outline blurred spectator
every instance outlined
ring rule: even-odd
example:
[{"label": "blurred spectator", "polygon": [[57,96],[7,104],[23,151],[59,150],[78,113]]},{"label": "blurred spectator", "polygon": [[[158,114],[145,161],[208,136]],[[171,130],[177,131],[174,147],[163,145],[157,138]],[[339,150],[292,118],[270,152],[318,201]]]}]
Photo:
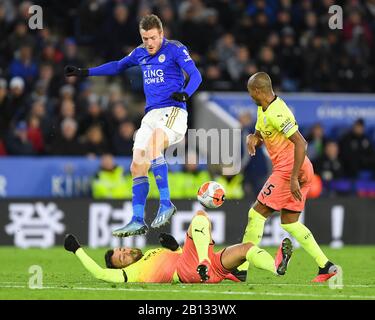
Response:
[{"label": "blurred spectator", "polygon": [[283,90],[288,91],[297,91],[300,77],[301,73],[302,55],[301,49],[296,45],[295,40],[295,34],[294,30],[290,27],[285,27],[281,32],[282,37],[281,42],[281,48],[279,53],[280,65],[282,77],[282,86]]},{"label": "blurred spectator", "polygon": [[228,76],[225,72],[224,73],[218,64],[211,64],[207,66],[207,68],[205,76],[206,78],[201,85],[202,89],[207,90],[227,90],[231,87],[231,83],[228,78],[229,78],[229,74]]},{"label": "blurred spectator", "polygon": [[66,38],[64,42],[64,47],[63,51],[64,55],[62,62],[63,65],[83,65],[83,64],[82,60],[78,57],[78,49],[77,44],[74,38],[70,37],[71,38]]},{"label": "blurred spectator", "polygon": [[250,47],[252,51],[259,49],[259,46],[268,38],[271,31],[272,30],[269,23],[269,19],[267,15],[263,12],[259,12],[254,18],[254,25],[251,29]]},{"label": "blurred spectator", "polygon": [[42,100],[37,100],[32,103],[29,114],[29,117],[37,117],[39,120],[39,126],[42,132],[44,138],[48,135],[49,131],[49,119],[46,111],[46,107],[44,101]]},{"label": "blurred spectator", "polygon": [[110,123],[111,124],[110,129],[110,135],[113,136],[118,130],[120,124],[125,121],[128,120],[128,112],[123,102],[119,101],[115,103],[114,103],[113,107],[111,107],[109,112],[108,119],[108,123]]},{"label": "blurred spectator", "polygon": [[108,142],[107,142],[102,129],[100,125],[96,124],[95,124],[88,128],[88,129],[85,134],[83,141],[84,141],[84,147],[85,154],[91,156],[95,156],[102,155],[109,152],[109,147]]},{"label": "blurred spectator", "polygon": [[324,130],[320,123],[316,123],[311,129],[309,134],[307,135],[306,140],[308,143],[307,154],[310,160],[313,161],[319,158],[323,155],[325,143],[326,143],[326,139],[324,135]]},{"label": "blurred spectator", "polygon": [[309,43],[311,43],[313,37],[318,34],[319,31],[318,18],[315,12],[311,11],[308,11],[304,16],[304,27],[300,37],[300,43],[302,47],[307,47]]},{"label": "blurred spectator", "polygon": [[[58,136],[61,129],[61,124],[64,120],[65,119],[69,118],[74,119],[76,118],[76,114],[75,105],[74,101],[68,98],[63,100],[61,104],[59,109],[59,113],[53,117],[49,124],[47,142],[50,143]],[[78,126],[76,129],[78,130]]]},{"label": "blurred spectator", "polygon": [[365,21],[363,21],[361,13],[358,9],[350,12],[348,20],[344,23],[344,37],[347,41],[347,45],[349,53],[354,56],[364,57],[368,57],[370,53],[370,49],[373,43],[373,35],[368,23]]},{"label": "blurred spectator", "polygon": [[99,98],[94,94],[92,94],[89,98],[87,110],[86,111],[80,122],[79,129],[79,134],[84,134],[87,130],[87,129],[93,125],[97,125],[101,126],[102,129],[104,134],[108,136],[108,124],[102,108],[100,104],[99,103]]},{"label": "blurred spectator", "polygon": [[66,84],[62,86],[59,91],[60,99],[63,100],[74,100],[75,90],[74,86],[70,84]]},{"label": "blurred spectator", "polygon": [[44,63],[49,63],[55,66],[56,66],[56,71],[60,71],[61,72],[58,67],[61,62],[63,58],[63,53],[58,49],[56,44],[52,41],[47,41],[46,43],[45,41],[43,48],[42,47],[41,62]]},{"label": "blurred spectator", "polygon": [[218,18],[219,18],[217,11],[213,9],[208,9],[210,10],[206,10],[205,16],[202,28],[202,33],[200,36],[201,39],[204,39],[204,47],[207,48],[213,48],[215,44],[220,37],[224,32],[224,28],[220,25]]},{"label": "blurred spectator", "polygon": [[95,41],[99,40],[98,35],[100,29],[97,27],[102,25],[104,18],[104,14],[102,4],[102,2],[98,0],[85,0],[80,3],[76,16],[80,18],[76,20],[76,27],[75,34],[79,42],[86,45],[95,45]]},{"label": "blurred spectator", "polygon": [[41,122],[38,116],[34,115],[31,115],[28,120],[27,137],[28,139],[31,143],[33,147],[34,152],[37,154],[42,154],[44,151],[44,142],[43,133],[41,127]]},{"label": "blurred spectator", "polygon": [[25,80],[27,84],[31,86],[32,82],[37,78],[38,72],[38,68],[37,64],[34,60],[32,54],[33,56],[32,45],[25,43],[21,45],[19,52],[19,56],[12,61],[10,65],[10,75],[13,77],[21,77]]},{"label": "blurred spectator", "polygon": [[334,72],[332,69],[334,66],[328,61],[329,53],[329,48],[322,37],[318,35],[315,35],[307,46],[303,51],[304,77],[304,86],[310,90],[315,91],[329,91],[330,85],[332,83]]},{"label": "blurred spectator", "polygon": [[253,19],[247,15],[242,15],[238,22],[234,27],[233,33],[236,37],[236,41],[241,44],[248,45],[252,42],[252,35]]},{"label": "blurred spectator", "polygon": [[14,54],[21,46],[22,45],[26,43],[31,45],[34,41],[33,37],[29,34],[28,33],[28,28],[26,23],[22,20],[17,20],[16,24],[15,22],[14,28],[9,29],[10,32],[7,43],[6,50],[8,60],[12,59]]},{"label": "blurred spectator", "polygon": [[315,172],[323,179],[321,180],[328,182],[332,180],[342,178],[344,175],[343,167],[339,158],[339,147],[337,143],[333,141],[328,141],[324,148],[324,154],[320,155],[313,163]]},{"label": "blurred spectator", "polygon": [[114,83],[116,84],[111,84],[108,89],[108,98],[106,102],[104,102],[104,105],[105,109],[109,110],[115,103],[124,101],[123,100],[123,95],[121,87],[118,84]]},{"label": "blurred spectator", "polygon": [[[182,11],[181,8],[185,6],[186,8],[185,12],[180,13],[180,26],[179,30],[180,32],[180,36],[179,40],[183,43],[188,44],[190,51],[196,52],[203,55],[206,49],[205,43],[205,39],[200,35],[204,34],[204,26],[202,17],[201,13],[203,12],[198,9],[198,7],[202,8],[202,1],[198,0],[191,1],[184,1],[180,6],[180,12]],[[191,3],[195,1],[195,4]]]},{"label": "blurred spectator", "polygon": [[8,57],[4,56],[7,51],[7,43],[5,40],[9,32],[11,24],[7,21],[7,17],[8,13],[6,9],[6,4],[5,6],[4,2],[0,2],[0,39],[5,39],[0,42],[0,52],[3,52],[0,56],[0,75],[4,74],[2,69],[6,67],[6,62],[7,58]]},{"label": "blurred spectator", "polygon": [[242,186],[246,197],[254,198],[257,196],[266,180],[269,173],[268,167],[269,165],[269,161],[266,157],[262,147],[258,148],[256,152],[255,156],[250,157],[248,153],[246,142],[246,136],[249,134],[254,132],[254,128],[255,124],[252,116],[250,112],[242,112],[239,117],[239,121],[241,125],[241,131],[242,135],[241,140],[242,143],[241,148],[241,160],[243,179]]},{"label": "blurred spectator", "polygon": [[172,31],[171,37],[174,39],[178,39],[180,30],[179,29],[180,27],[177,19],[176,18],[175,13],[171,5],[164,5],[159,10],[159,16],[161,20],[163,23],[163,28],[167,28]]},{"label": "blurred spectator", "polygon": [[45,87],[45,92],[48,96],[45,98],[47,99],[46,103],[49,104],[49,100],[55,99],[58,93],[58,80],[54,71],[53,65],[49,63],[41,63],[39,67],[39,76],[38,81],[41,81]]},{"label": "blurred spectator", "polygon": [[135,131],[135,127],[133,123],[130,121],[123,121],[118,127],[118,131],[114,134],[113,138],[112,143],[113,150],[115,155],[130,156],[132,156],[133,152],[134,136]]},{"label": "blurred spectator", "polygon": [[228,60],[232,57],[236,55],[237,47],[234,36],[230,33],[226,33],[219,39],[216,48],[216,50],[221,67],[225,67]]},{"label": "blurred spectator", "polygon": [[25,88],[25,84],[24,80],[20,77],[15,77],[13,78],[12,78],[9,84],[10,91],[9,94],[9,108],[11,111],[13,120],[17,121],[22,119],[25,117],[26,109],[26,101]]},{"label": "blurred spectator", "polygon": [[[249,76],[246,72],[246,66],[249,64],[250,60],[250,53],[247,47],[245,46],[240,46],[236,51],[236,55],[230,58],[227,62],[227,68],[232,80],[235,82],[239,82],[239,80],[243,78],[243,77],[245,73],[247,78]],[[238,87],[239,89],[244,87],[245,83],[241,83]]]},{"label": "blurred spectator", "polygon": [[276,6],[275,8],[276,1],[257,0],[249,2],[249,3],[247,10],[247,13],[251,16],[258,15],[256,14],[262,13],[266,15],[266,17],[271,18],[269,19],[275,20],[275,18]]},{"label": "blurred spectator", "polygon": [[[117,60],[122,58],[130,52],[140,41],[137,26],[132,18],[126,5],[122,3],[118,3],[115,7],[113,11],[113,16],[106,19],[106,23],[103,28],[103,35],[102,39],[104,42],[104,48],[106,49],[105,56],[107,60]],[[108,35],[112,35],[109,38]]]},{"label": "blurred spectator", "polygon": [[277,21],[275,25],[274,25],[277,30],[282,30],[288,28],[292,29],[294,33],[294,31],[292,28],[292,22],[291,17],[290,10],[282,9],[277,14]]},{"label": "blurred spectator", "polygon": [[16,126],[12,133],[10,133],[6,141],[6,148],[7,152],[11,155],[24,156],[30,155],[34,155],[35,153],[33,146],[28,137],[27,129],[27,125],[25,121],[20,121]]},{"label": "blurred spectator", "polygon": [[279,64],[276,60],[276,59],[275,55],[271,47],[265,46],[261,49],[260,53],[259,58],[257,63],[259,71],[262,71],[268,73],[272,80],[272,82],[275,88],[280,88],[281,78],[281,71],[279,65]]},{"label": "blurred spectator", "polygon": [[272,32],[269,36],[266,42],[266,45],[271,48],[272,48],[273,51],[278,54],[280,50],[281,44],[280,35],[276,32]]},{"label": "blurred spectator", "polygon": [[48,150],[51,155],[74,156],[80,155],[84,155],[84,149],[82,144],[78,141],[77,136],[78,122],[72,118],[65,118],[61,123],[60,127],[60,131],[56,138],[52,142]]},{"label": "blurred spectator", "polygon": [[358,119],[353,125],[351,131],[342,137],[339,144],[340,148],[340,156],[343,166],[343,168],[346,174],[351,177],[357,177],[361,170],[371,170],[373,173],[375,169],[375,151],[369,139],[365,133],[365,127],[363,119]]},{"label": "blurred spectator", "polygon": [[92,181],[92,197],[95,199],[118,199],[131,198],[131,186],[128,184],[124,175],[124,169],[120,166],[116,165],[113,156],[110,154],[104,154],[101,158],[101,166]]},{"label": "blurred spectator", "polygon": [[13,111],[9,103],[9,96],[6,94],[8,93],[7,86],[7,82],[4,78],[0,78],[0,130],[0,140],[2,140],[5,136],[9,128],[10,123],[13,116]]}]

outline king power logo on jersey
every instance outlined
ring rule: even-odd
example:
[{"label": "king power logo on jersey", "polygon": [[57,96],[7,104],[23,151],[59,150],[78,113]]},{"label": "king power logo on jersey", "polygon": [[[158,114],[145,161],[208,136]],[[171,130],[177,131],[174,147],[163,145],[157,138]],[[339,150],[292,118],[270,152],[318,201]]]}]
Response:
[{"label": "king power logo on jersey", "polygon": [[145,84],[149,85],[150,84],[160,83],[164,83],[164,73],[162,69],[148,69],[143,71],[143,76]]}]

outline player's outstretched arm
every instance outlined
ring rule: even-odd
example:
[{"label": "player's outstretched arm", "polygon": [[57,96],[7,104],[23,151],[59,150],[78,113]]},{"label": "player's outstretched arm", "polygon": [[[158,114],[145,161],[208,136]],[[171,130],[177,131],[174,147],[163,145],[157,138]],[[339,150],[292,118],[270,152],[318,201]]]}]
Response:
[{"label": "player's outstretched arm", "polygon": [[64,244],[64,248],[68,251],[74,253],[81,262],[86,269],[96,278],[104,281],[116,283],[122,283],[127,282],[127,277],[125,272],[121,269],[113,269],[101,268],[94,260],[89,257],[81,247],[79,243],[75,237],[71,234],[67,234],[65,238]]},{"label": "player's outstretched arm", "polygon": [[137,65],[136,61],[131,54],[118,61],[113,61],[91,68],[81,68],[74,66],[69,65],[64,68],[64,72],[66,77],[73,76],[77,76],[81,77],[90,76],[100,76],[117,75],[122,71],[130,67]]}]

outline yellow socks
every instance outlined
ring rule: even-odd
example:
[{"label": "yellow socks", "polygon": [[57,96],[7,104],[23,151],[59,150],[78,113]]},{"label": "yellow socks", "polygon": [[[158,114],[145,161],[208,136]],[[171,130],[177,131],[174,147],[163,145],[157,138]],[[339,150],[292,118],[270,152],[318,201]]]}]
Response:
[{"label": "yellow socks", "polygon": [[297,222],[289,224],[281,224],[282,228],[292,235],[299,243],[303,247],[305,251],[311,255],[319,266],[319,267],[323,268],[328,261],[328,259],[322,251],[317,243],[314,238],[311,232],[306,226],[301,223],[297,221]]},{"label": "yellow socks", "polygon": [[275,265],[275,263],[273,257],[266,251],[254,245],[248,251],[246,255],[246,257],[247,261],[256,267],[260,269],[267,270],[273,273],[274,274],[276,274]]},{"label": "yellow socks", "polygon": [[248,222],[243,239],[242,243],[249,242],[250,242],[254,244],[254,245],[258,245],[262,239],[265,221],[266,221],[266,218],[252,208],[249,210],[248,217]]},{"label": "yellow socks", "polygon": [[[243,243],[251,242],[252,244],[257,245],[259,244],[262,238],[263,234],[264,226],[266,219],[266,218],[252,208],[249,210],[248,217],[248,222],[242,242]],[[239,265],[238,270],[247,270],[249,266],[249,262],[244,262],[240,267]]]},{"label": "yellow socks", "polygon": [[192,229],[192,236],[199,258],[199,262],[201,262],[206,259],[206,260],[210,261],[208,255],[208,250],[210,242],[210,237],[209,222],[208,218],[202,215],[198,215],[193,218],[191,225]]}]

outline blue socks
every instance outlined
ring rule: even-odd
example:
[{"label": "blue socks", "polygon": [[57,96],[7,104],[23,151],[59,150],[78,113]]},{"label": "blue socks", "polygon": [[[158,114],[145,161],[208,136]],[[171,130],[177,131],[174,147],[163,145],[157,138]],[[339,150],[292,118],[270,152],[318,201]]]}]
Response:
[{"label": "blue socks", "polygon": [[146,201],[147,196],[149,191],[149,184],[148,177],[146,176],[141,176],[143,177],[138,177],[133,179],[133,184],[132,191],[133,195],[132,199],[133,211],[133,216],[132,220],[135,219],[142,222],[144,221],[144,212]]},{"label": "blue socks", "polygon": [[151,161],[151,168],[153,172],[159,191],[160,197],[160,206],[168,208],[172,206],[172,205],[170,201],[170,194],[168,184],[168,167],[166,161],[163,156],[160,156],[160,157]]},{"label": "blue socks", "polygon": [[[160,195],[160,206],[166,208],[170,208],[172,205],[170,201],[170,196],[168,184],[168,167],[166,162],[163,156],[151,161],[151,168],[153,172],[159,191]],[[144,214],[146,201],[149,190],[149,182],[147,176],[141,176],[133,179],[133,184],[132,191],[133,195],[132,199],[133,211],[133,216],[132,220],[136,220],[142,222],[144,221]]]}]

